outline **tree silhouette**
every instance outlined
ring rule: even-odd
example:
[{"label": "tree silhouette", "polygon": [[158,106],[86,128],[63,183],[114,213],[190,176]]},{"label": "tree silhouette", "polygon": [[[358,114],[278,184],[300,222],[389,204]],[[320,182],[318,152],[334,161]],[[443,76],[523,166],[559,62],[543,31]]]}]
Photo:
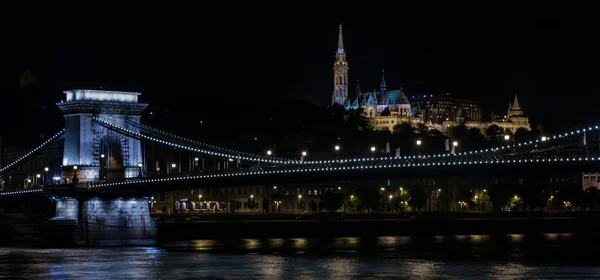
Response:
[{"label": "tree silhouette", "polygon": [[326,211],[330,212],[334,212],[339,210],[342,206],[342,193],[326,192],[321,197],[321,201]]},{"label": "tree silhouette", "polygon": [[486,129],[486,135],[489,140],[494,144],[497,144],[503,141],[504,132],[502,128],[495,124],[490,126]]},{"label": "tree silhouette", "polygon": [[491,188],[490,193],[490,200],[492,201],[493,211],[501,211],[503,207],[505,207],[511,200],[515,194],[514,190],[514,186],[506,183],[502,182],[495,185]]},{"label": "tree silhouette", "polygon": [[414,209],[422,209],[425,205],[427,201],[428,197],[427,193],[425,191],[424,186],[420,185],[414,185],[410,187],[410,199],[408,202],[410,206]]}]

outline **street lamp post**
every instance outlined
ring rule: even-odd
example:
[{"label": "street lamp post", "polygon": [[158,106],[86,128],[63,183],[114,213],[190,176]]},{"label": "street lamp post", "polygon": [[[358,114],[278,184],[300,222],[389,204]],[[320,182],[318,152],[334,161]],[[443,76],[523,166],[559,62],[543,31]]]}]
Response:
[{"label": "street lamp post", "polygon": [[77,176],[77,172],[78,166],[74,165],[76,166],[73,166],[74,174],[72,179],[74,187],[75,186],[77,185],[79,180]]},{"label": "street lamp post", "polygon": [[307,152],[306,151],[302,151],[301,154],[301,162],[303,162],[305,157],[307,156]]},{"label": "street lamp post", "polygon": [[456,148],[458,147],[458,143],[457,141],[453,141],[452,144],[452,150],[451,152],[452,154],[456,153]]},{"label": "street lamp post", "polygon": [[298,200],[297,209],[300,210],[300,203],[302,196],[300,193],[298,196]]},{"label": "street lamp post", "polygon": [[138,177],[142,177],[143,176],[143,172],[142,170],[143,164],[142,162],[138,162],[139,172]]},{"label": "street lamp post", "polygon": [[253,197],[252,193],[250,196],[251,201],[251,205],[250,205],[252,213],[254,210]]},{"label": "street lamp post", "polygon": [[43,181],[42,183],[45,187],[46,183],[47,173],[49,172],[49,168],[47,167],[45,167],[44,170],[43,177],[42,181]]},{"label": "street lamp post", "polygon": [[36,176],[35,185],[38,186],[40,182],[39,181],[41,177],[41,174],[37,173],[39,174],[36,174]]}]

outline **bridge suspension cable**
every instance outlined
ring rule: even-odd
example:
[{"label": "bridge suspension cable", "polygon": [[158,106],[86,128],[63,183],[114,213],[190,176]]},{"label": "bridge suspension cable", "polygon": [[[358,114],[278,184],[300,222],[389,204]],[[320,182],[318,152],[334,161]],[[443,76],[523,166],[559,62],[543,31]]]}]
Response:
[{"label": "bridge suspension cable", "polygon": [[260,157],[256,157],[244,156],[236,154],[230,154],[219,152],[209,151],[209,150],[193,147],[186,145],[179,144],[172,141],[166,141],[159,138],[146,135],[121,127],[112,124],[104,120],[100,119],[96,117],[91,118],[96,122],[116,132],[132,137],[139,139],[141,138],[165,145],[172,146],[172,147],[184,149],[189,151],[201,153],[214,156],[227,158],[238,159],[246,161],[259,162],[266,163],[289,164],[298,164],[301,162],[291,160],[279,159]]},{"label": "bridge suspension cable", "polygon": [[[513,151],[517,149],[523,149],[543,143],[550,143],[573,136],[581,135],[588,131],[599,130],[599,126],[590,127],[546,137],[545,136],[538,139],[500,146],[492,148],[476,150],[466,151],[453,154],[449,153],[414,155],[396,157],[392,156],[364,157],[324,160],[309,160],[301,161],[289,159],[278,159],[261,156],[239,151],[230,150],[223,148],[220,149],[230,151],[230,153],[239,153],[237,154],[231,154],[211,151],[174,143],[173,144],[178,147],[211,155],[217,156],[226,157],[258,162],[263,162],[283,164],[304,164],[345,163],[350,162],[363,161],[400,159],[401,160],[426,160],[432,158],[461,157],[468,156],[490,154],[496,154],[501,151]],[[220,148],[178,136],[168,132],[159,130],[154,128],[154,131],[160,133],[173,139],[177,139],[191,143],[195,143],[199,145],[205,145]],[[157,141],[164,141],[156,137]],[[108,123],[98,119],[106,124],[111,125]],[[146,126],[146,129],[150,129],[150,126]],[[240,156],[243,154],[247,156]]]},{"label": "bridge suspension cable", "polygon": [[185,143],[192,146],[201,147],[209,150],[211,149],[224,152],[224,153],[242,156],[242,155],[248,158],[260,158],[276,160],[283,161],[295,161],[288,159],[273,157],[267,157],[263,155],[259,155],[242,151],[238,151],[205,143],[194,140],[177,135],[154,127],[146,124],[138,123],[134,121],[130,120],[126,120],[126,123],[134,126],[146,132],[165,137],[169,140],[174,141]]},{"label": "bridge suspension cable", "polygon": [[37,147],[32,150],[23,156],[19,158],[0,169],[0,174],[5,171],[16,165],[18,163],[24,160],[37,152],[45,146],[55,140],[61,140],[64,135],[65,129],[63,129],[45,141]]}]

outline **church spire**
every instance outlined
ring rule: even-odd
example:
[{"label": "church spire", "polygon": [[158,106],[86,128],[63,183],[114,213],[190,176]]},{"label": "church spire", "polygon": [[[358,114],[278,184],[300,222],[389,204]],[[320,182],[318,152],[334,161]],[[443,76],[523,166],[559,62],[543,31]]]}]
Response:
[{"label": "church spire", "polygon": [[336,56],[333,69],[334,71],[334,89],[332,97],[332,103],[335,104],[336,103],[342,105],[346,104],[348,97],[348,65],[343,44],[342,30],[342,26],[340,23],[339,29],[338,48],[336,52]]},{"label": "church spire", "polygon": [[338,53],[342,54],[342,53],[346,52],[344,51],[343,38],[342,29],[342,25],[340,22],[339,28],[338,45]]},{"label": "church spire", "polygon": [[380,87],[381,85],[381,94],[384,95],[386,91],[386,85],[384,73],[384,69],[382,67],[382,79]]}]

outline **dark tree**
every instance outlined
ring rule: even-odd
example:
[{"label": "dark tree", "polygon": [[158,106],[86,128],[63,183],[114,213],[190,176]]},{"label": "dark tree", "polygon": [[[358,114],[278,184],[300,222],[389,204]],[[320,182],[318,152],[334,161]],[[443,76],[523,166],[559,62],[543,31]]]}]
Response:
[{"label": "dark tree", "polygon": [[321,203],[322,201],[324,207],[327,212],[334,212],[339,210],[342,206],[342,193],[326,192],[321,197]]},{"label": "dark tree", "polygon": [[583,203],[586,210],[591,210],[591,211],[595,210],[598,200],[598,189],[594,187],[591,187],[584,191],[584,203]]},{"label": "dark tree", "polygon": [[309,207],[311,212],[312,211],[314,212],[318,210],[318,204],[314,199],[310,199],[312,200],[309,203]]},{"label": "dark tree", "polygon": [[395,125],[393,128],[393,133],[396,135],[404,137],[413,137],[415,133],[414,134],[414,129],[411,125],[410,123],[402,123]]},{"label": "dark tree", "polygon": [[525,207],[529,208],[529,210],[536,210],[543,209],[547,204],[550,196],[548,191],[545,185],[538,182],[534,182],[531,184],[529,184],[522,189],[519,194],[522,198]]},{"label": "dark tree", "polygon": [[429,130],[427,125],[423,123],[419,123],[417,126],[416,131],[419,135],[427,135],[428,131]]},{"label": "dark tree", "polygon": [[409,188],[410,199],[408,203],[414,209],[412,210],[421,209],[425,206],[428,198],[427,192],[426,194],[424,186],[420,185],[414,185]]},{"label": "dark tree", "polygon": [[502,181],[500,184],[494,185],[490,191],[490,200],[492,201],[493,211],[501,211],[503,207],[507,205],[515,195],[514,186],[506,183]]},{"label": "dark tree", "polygon": [[269,200],[267,198],[263,198],[262,203],[262,205],[263,211],[268,212],[269,212]]},{"label": "dark tree", "polygon": [[489,140],[494,144],[497,144],[503,141],[504,133],[503,129],[497,125],[493,125],[489,126],[486,130],[486,135]]},{"label": "dark tree", "polygon": [[514,140],[517,142],[522,142],[531,140],[532,133],[529,131],[523,128],[518,128],[520,129],[517,129],[514,135]]},{"label": "dark tree", "polygon": [[366,188],[357,188],[356,192],[360,207],[363,208],[371,210],[375,210],[379,209],[380,203],[381,195],[378,189],[365,187]]}]

